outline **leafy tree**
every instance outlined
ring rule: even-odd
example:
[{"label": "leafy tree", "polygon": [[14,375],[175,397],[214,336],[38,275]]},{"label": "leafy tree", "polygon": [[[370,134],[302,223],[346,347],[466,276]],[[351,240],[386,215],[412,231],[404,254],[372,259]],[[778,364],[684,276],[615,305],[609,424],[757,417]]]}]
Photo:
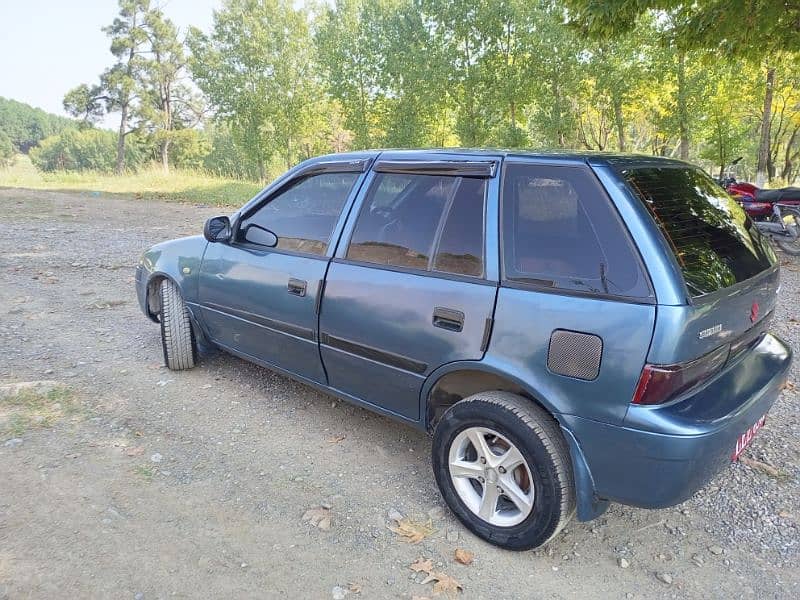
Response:
[{"label": "leafy tree", "polygon": [[317,77],[306,11],[293,8],[290,0],[226,0],[221,9],[215,12],[212,32],[207,35],[196,29],[191,29],[188,41],[192,56],[190,63],[194,79],[216,109],[218,117],[227,121],[236,140],[258,164],[261,180],[266,179],[266,163],[280,155],[287,167],[292,165],[298,150],[297,143],[304,133],[314,127],[316,103],[311,102],[322,94]]},{"label": "leafy tree", "polygon": [[[74,171],[87,170],[108,171],[114,169],[115,163],[116,135],[111,131],[96,129],[69,129],[58,135],[49,137],[43,140],[38,147],[33,148],[30,153],[31,160],[36,167],[45,171]],[[125,150],[127,163],[133,165],[141,161],[143,153],[136,144],[127,144]]]},{"label": "leafy tree", "polygon": [[14,148],[11,139],[0,129],[0,167],[6,167],[11,164],[14,154]]},{"label": "leafy tree", "polygon": [[0,131],[11,143],[14,151],[26,153],[43,139],[66,129],[76,127],[76,122],[70,119],[51,114],[39,109],[17,101],[0,97]]}]

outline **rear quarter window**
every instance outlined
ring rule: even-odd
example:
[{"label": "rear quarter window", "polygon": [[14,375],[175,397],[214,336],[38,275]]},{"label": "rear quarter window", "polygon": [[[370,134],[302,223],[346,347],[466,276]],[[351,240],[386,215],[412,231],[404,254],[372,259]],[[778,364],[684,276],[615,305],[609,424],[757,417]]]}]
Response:
[{"label": "rear quarter window", "polygon": [[701,170],[688,167],[641,167],[621,170],[622,176],[653,218],[678,262],[690,295],[696,298],[733,285],[757,275],[775,264],[776,258],[768,242],[758,231],[739,204],[734,200]]}]

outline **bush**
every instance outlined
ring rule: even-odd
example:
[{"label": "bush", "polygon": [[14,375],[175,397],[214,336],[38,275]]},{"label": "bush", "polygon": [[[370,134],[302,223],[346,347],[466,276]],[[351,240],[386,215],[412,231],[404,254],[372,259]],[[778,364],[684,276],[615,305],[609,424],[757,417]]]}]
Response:
[{"label": "bush", "polygon": [[[117,136],[113,132],[96,129],[86,129],[84,130],[67,130],[57,135],[44,139],[39,146],[31,149],[30,156],[33,163],[38,169],[45,171],[81,171],[85,170],[110,171],[115,168]],[[126,145],[126,168],[135,168],[142,160],[142,152],[133,136],[129,136]]]}]

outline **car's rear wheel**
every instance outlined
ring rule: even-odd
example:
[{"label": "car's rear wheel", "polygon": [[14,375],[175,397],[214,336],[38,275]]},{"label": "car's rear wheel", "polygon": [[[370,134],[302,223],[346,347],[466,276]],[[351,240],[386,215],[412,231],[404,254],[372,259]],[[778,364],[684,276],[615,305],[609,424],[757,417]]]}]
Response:
[{"label": "car's rear wheel", "polygon": [[165,365],[172,370],[182,370],[189,369],[195,366],[197,358],[197,347],[188,310],[177,286],[172,280],[164,279],[160,284],[161,309],[160,317],[162,344]]},{"label": "car's rear wheel", "polygon": [[568,448],[558,425],[550,415],[529,400],[510,393],[497,391],[480,393],[465,399],[449,408],[438,424],[434,433],[432,456],[434,472],[438,485],[447,503],[461,522],[475,534],[491,543],[511,550],[525,550],[543,545],[555,536],[572,517],[575,511],[574,483]]}]

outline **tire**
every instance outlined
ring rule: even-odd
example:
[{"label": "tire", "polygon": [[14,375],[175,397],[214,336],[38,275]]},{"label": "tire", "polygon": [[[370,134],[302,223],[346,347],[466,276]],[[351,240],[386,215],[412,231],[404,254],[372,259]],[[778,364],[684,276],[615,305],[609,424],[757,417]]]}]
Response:
[{"label": "tire", "polygon": [[800,256],[800,211],[793,209],[783,209],[782,212],[785,222],[787,216],[790,216],[794,218],[794,229],[796,236],[792,239],[783,238],[776,236],[773,239],[780,249],[786,253],[795,256]]},{"label": "tire", "polygon": [[[509,550],[527,550],[547,544],[574,516],[576,506],[573,474],[568,446],[556,421],[545,411],[529,400],[508,392],[492,391],[477,394],[464,399],[448,409],[435,429],[432,447],[433,470],[439,489],[452,511],[469,530],[486,541]],[[515,460],[508,459],[507,465],[523,460],[513,471],[503,470],[502,465],[486,470],[487,466],[496,465],[512,455],[512,447],[519,451]],[[476,435],[488,444],[483,448],[492,454],[483,465],[475,443]],[[488,519],[479,515],[489,505]],[[497,494],[491,491],[494,483]]]},{"label": "tire", "polygon": [[160,285],[161,307],[160,319],[162,344],[165,365],[171,370],[184,370],[194,368],[197,358],[197,348],[189,313],[178,288],[172,280],[164,279]]}]

